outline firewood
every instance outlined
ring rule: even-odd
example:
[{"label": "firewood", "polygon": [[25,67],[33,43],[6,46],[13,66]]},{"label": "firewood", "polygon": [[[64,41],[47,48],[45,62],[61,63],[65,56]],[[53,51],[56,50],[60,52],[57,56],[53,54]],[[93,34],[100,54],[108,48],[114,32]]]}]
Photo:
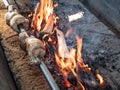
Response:
[{"label": "firewood", "polygon": [[54,15],[52,13],[49,17],[47,22],[45,26],[41,32],[42,33],[43,32],[47,33],[51,33],[53,29],[54,23]]},{"label": "firewood", "polygon": [[69,58],[69,51],[66,44],[63,32],[59,30],[56,30],[57,34],[58,44],[58,53],[60,57],[64,59],[65,58]]}]

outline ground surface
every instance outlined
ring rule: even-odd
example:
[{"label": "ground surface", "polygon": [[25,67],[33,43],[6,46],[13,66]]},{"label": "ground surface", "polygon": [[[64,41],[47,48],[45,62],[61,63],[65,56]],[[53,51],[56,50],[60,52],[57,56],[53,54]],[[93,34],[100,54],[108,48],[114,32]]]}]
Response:
[{"label": "ground surface", "polygon": [[[59,27],[63,30],[66,30],[64,31],[65,33],[69,26],[70,27],[71,27],[73,31],[71,35],[66,38],[68,46],[71,47],[75,47],[76,45],[75,39],[74,37],[76,34],[82,37],[83,39],[83,51],[86,52],[87,52],[87,56],[89,56],[92,63],[93,61],[96,66],[96,67],[102,74],[107,81],[107,83],[111,86],[109,90],[120,90],[120,44],[120,40],[103,24],[94,16],[83,7],[78,0],[57,0],[59,4],[59,7],[55,10],[57,15],[60,17],[59,23]],[[5,24],[4,14],[5,14],[7,10],[0,10],[0,32],[2,35],[3,40],[2,43],[4,47],[6,55],[8,59],[9,65],[13,73],[16,80],[17,86],[18,84],[19,89],[24,90],[49,90],[48,84],[46,83],[45,79],[42,74],[38,67],[33,67],[28,64],[29,59],[28,58],[26,55],[24,58],[25,53],[20,49],[19,44],[18,36],[14,36],[10,38],[7,37],[17,34],[16,33],[12,31],[12,29]],[[84,12],[83,17],[79,18],[76,20],[70,22],[68,16],[78,13],[79,11],[79,13]]]}]

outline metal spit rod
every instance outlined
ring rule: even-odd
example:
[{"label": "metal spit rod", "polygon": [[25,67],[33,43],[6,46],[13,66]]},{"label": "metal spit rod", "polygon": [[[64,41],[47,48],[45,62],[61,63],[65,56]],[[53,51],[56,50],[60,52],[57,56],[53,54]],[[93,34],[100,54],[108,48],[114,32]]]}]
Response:
[{"label": "metal spit rod", "polygon": [[[52,90],[60,90],[58,86],[54,80],[51,74],[46,66],[42,60],[40,64],[41,65],[39,65],[42,71],[45,76],[45,78],[46,78],[48,82],[51,87]],[[38,59],[40,58],[35,58]]]}]

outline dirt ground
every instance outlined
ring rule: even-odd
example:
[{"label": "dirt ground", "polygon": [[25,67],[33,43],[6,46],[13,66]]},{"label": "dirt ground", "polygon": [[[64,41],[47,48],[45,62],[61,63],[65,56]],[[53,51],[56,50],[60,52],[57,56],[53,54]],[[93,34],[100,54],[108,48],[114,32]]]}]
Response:
[{"label": "dirt ground", "polygon": [[[61,30],[66,30],[64,31],[65,33],[68,28],[72,28],[73,32],[66,39],[69,48],[71,47],[75,47],[76,45],[75,38],[74,38],[76,34],[82,37],[83,39],[83,57],[85,57],[84,52],[88,54],[86,54],[90,59],[92,63],[93,61],[94,67],[96,67],[103,76],[109,85],[109,90],[120,90],[120,43],[120,39],[119,39],[110,31],[108,27],[107,27],[102,23],[92,14],[82,5],[80,4],[79,0],[55,0],[58,1],[59,5],[55,10],[56,14],[60,17],[59,24],[59,28],[60,26]],[[25,52],[20,49],[19,45],[20,43],[18,39],[18,36],[12,36],[16,34],[10,27],[6,25],[5,21],[4,16],[7,11],[6,9],[0,9],[0,34],[2,34],[2,39],[3,37],[2,43],[5,50],[5,53],[7,57],[11,70],[13,73],[16,82],[18,86],[18,89],[23,90],[50,90],[50,89],[42,73],[39,68],[34,66],[34,67],[29,65],[28,62],[29,60],[27,56],[25,56]],[[69,21],[69,17],[77,13],[82,14],[82,17],[72,21]]]}]

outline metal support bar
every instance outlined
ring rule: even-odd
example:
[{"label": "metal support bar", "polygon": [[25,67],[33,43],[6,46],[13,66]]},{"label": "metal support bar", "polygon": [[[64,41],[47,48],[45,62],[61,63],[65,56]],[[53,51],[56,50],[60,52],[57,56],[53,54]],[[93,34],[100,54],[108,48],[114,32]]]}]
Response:
[{"label": "metal support bar", "polygon": [[[60,90],[58,86],[54,80],[51,74],[46,66],[42,60],[40,64],[41,65],[39,65],[41,69],[47,80],[52,90]],[[35,58],[38,59],[40,58]]]}]

